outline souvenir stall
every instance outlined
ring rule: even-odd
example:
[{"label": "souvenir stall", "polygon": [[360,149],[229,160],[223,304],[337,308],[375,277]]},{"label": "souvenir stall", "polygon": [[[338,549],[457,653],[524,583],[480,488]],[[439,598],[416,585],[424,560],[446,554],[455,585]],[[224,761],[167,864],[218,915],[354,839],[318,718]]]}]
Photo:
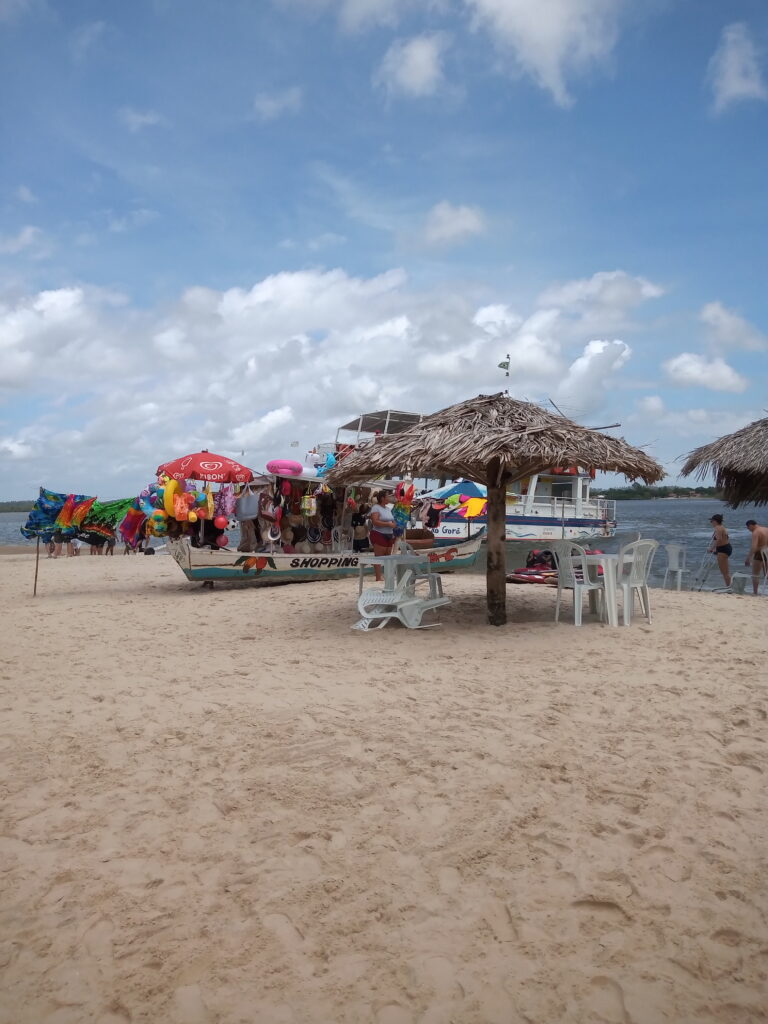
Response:
[{"label": "souvenir stall", "polygon": [[[324,476],[336,461],[330,454],[320,466],[306,466],[285,458],[269,461],[266,475],[222,483],[214,494],[209,484],[202,492],[194,481],[168,478],[169,464],[159,467],[159,480],[141,495],[152,529],[167,537],[169,550],[187,577],[211,585],[220,578],[240,582],[298,581],[357,574],[359,554],[368,549],[367,516],[377,490],[399,488],[394,513],[408,543],[431,549],[435,540],[423,531],[412,540],[408,527],[412,512],[413,489],[397,482],[383,480],[347,488],[331,488]],[[453,561],[452,568],[463,564],[463,559],[475,560],[480,541],[469,545],[445,546],[435,553],[433,561]],[[229,538],[235,526],[241,531],[236,553]],[[181,459],[178,473],[189,473],[191,464]]]}]

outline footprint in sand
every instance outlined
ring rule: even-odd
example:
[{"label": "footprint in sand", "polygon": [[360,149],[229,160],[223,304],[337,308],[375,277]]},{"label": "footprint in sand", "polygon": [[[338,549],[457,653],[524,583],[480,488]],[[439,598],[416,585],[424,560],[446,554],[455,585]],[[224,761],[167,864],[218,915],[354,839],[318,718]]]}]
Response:
[{"label": "footprint in sand", "polygon": [[438,883],[440,891],[446,894],[450,894],[454,893],[459,889],[462,879],[459,870],[453,866],[445,865],[438,869]]},{"label": "footprint in sand", "polygon": [[424,978],[438,996],[444,997],[453,996],[459,992],[463,995],[463,990],[456,979],[457,970],[455,966],[448,958],[441,956],[433,956],[424,960],[422,965],[418,969],[418,974]]},{"label": "footprint in sand", "polygon": [[174,992],[171,1019],[175,1024],[212,1024],[213,1018],[205,1004],[200,988],[196,985],[178,987]]},{"label": "footprint in sand", "polygon": [[112,921],[107,918],[101,918],[88,928],[83,937],[83,945],[86,950],[99,964],[103,968],[111,967],[113,956],[113,945],[112,941],[113,931]]},{"label": "footprint in sand", "polygon": [[132,1017],[129,1011],[121,1005],[114,1005],[96,1018],[95,1024],[130,1024]]},{"label": "footprint in sand", "polygon": [[414,1020],[413,1014],[408,1010],[399,1004],[395,1003],[390,1003],[381,1008],[376,1014],[376,1024],[413,1024]]},{"label": "footprint in sand", "polygon": [[491,929],[497,941],[501,943],[514,942],[518,937],[517,931],[510,911],[507,905],[498,899],[489,899],[480,905],[480,909],[483,919]]},{"label": "footprint in sand", "polygon": [[623,988],[610,977],[598,976],[591,979],[589,993],[587,997],[587,1004],[590,1020],[605,1022],[612,1024],[628,1024],[629,1018],[625,1006]]},{"label": "footprint in sand", "polygon": [[311,977],[314,973],[313,963],[307,955],[307,946],[305,938],[287,915],[280,913],[269,913],[262,918],[264,926],[270,930],[293,958],[298,970],[306,977]]}]

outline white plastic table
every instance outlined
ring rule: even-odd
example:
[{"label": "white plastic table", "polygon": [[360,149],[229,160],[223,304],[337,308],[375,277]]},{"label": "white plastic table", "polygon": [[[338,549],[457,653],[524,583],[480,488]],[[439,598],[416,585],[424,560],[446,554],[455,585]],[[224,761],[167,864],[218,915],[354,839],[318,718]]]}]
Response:
[{"label": "white plastic table", "polygon": [[382,566],[384,579],[384,590],[395,590],[404,572],[409,569],[425,569],[429,571],[429,562],[426,557],[413,554],[379,556],[374,554],[360,555],[358,560],[359,572],[359,593],[362,592],[364,567],[378,565]]},{"label": "white plastic table", "polygon": [[[608,625],[614,627],[618,627],[617,577],[618,565],[618,554],[587,554],[586,559],[587,565],[601,567],[603,572]],[[590,594],[590,603],[597,594],[593,590]]]}]

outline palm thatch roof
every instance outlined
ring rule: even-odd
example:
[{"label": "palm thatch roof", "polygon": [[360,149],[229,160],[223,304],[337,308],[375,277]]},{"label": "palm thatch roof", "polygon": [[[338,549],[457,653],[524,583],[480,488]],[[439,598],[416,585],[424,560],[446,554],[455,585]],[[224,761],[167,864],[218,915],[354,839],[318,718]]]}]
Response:
[{"label": "palm thatch roof", "polygon": [[498,480],[489,481],[489,466],[497,475],[502,472],[507,480],[515,480],[555,466],[578,466],[618,472],[630,478],[652,483],[664,477],[664,469],[650,456],[622,440],[583,426],[532,403],[513,399],[504,392],[463,401],[424,418],[421,424],[396,435],[382,437],[351,452],[329,475],[330,484],[348,484],[385,475],[411,475],[439,477],[462,477],[494,485]]},{"label": "palm thatch roof", "polygon": [[695,473],[698,479],[714,473],[716,486],[723,491],[725,501],[734,508],[743,503],[768,504],[768,418],[762,418],[735,432],[694,450],[690,453],[682,470],[683,477]]}]

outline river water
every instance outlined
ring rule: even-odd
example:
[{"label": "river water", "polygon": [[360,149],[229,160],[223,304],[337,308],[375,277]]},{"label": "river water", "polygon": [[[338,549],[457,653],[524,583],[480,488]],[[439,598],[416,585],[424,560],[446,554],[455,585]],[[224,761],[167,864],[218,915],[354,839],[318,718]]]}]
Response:
[{"label": "river water", "polygon": [[[710,499],[655,499],[617,501],[618,534],[637,530],[645,537],[652,537],[662,544],[678,543],[687,547],[688,565],[695,571],[707,549],[712,533],[709,520],[714,513],[723,513],[733,546],[732,569],[742,568],[750,543],[750,535],[744,524],[747,519],[754,518],[759,522],[768,520],[768,509],[758,509],[751,505],[732,510],[719,501]],[[0,544],[27,544],[32,548],[35,541],[25,541],[18,530],[27,520],[27,513],[0,513]],[[655,560],[653,576],[659,581],[667,561],[661,552]],[[597,546],[605,550],[613,550],[621,536],[611,542],[602,540]],[[478,559],[473,571],[484,572],[485,561],[484,556]],[[509,567],[514,567],[514,557],[510,552]],[[236,547],[237,537],[233,536],[230,542]]]}]

